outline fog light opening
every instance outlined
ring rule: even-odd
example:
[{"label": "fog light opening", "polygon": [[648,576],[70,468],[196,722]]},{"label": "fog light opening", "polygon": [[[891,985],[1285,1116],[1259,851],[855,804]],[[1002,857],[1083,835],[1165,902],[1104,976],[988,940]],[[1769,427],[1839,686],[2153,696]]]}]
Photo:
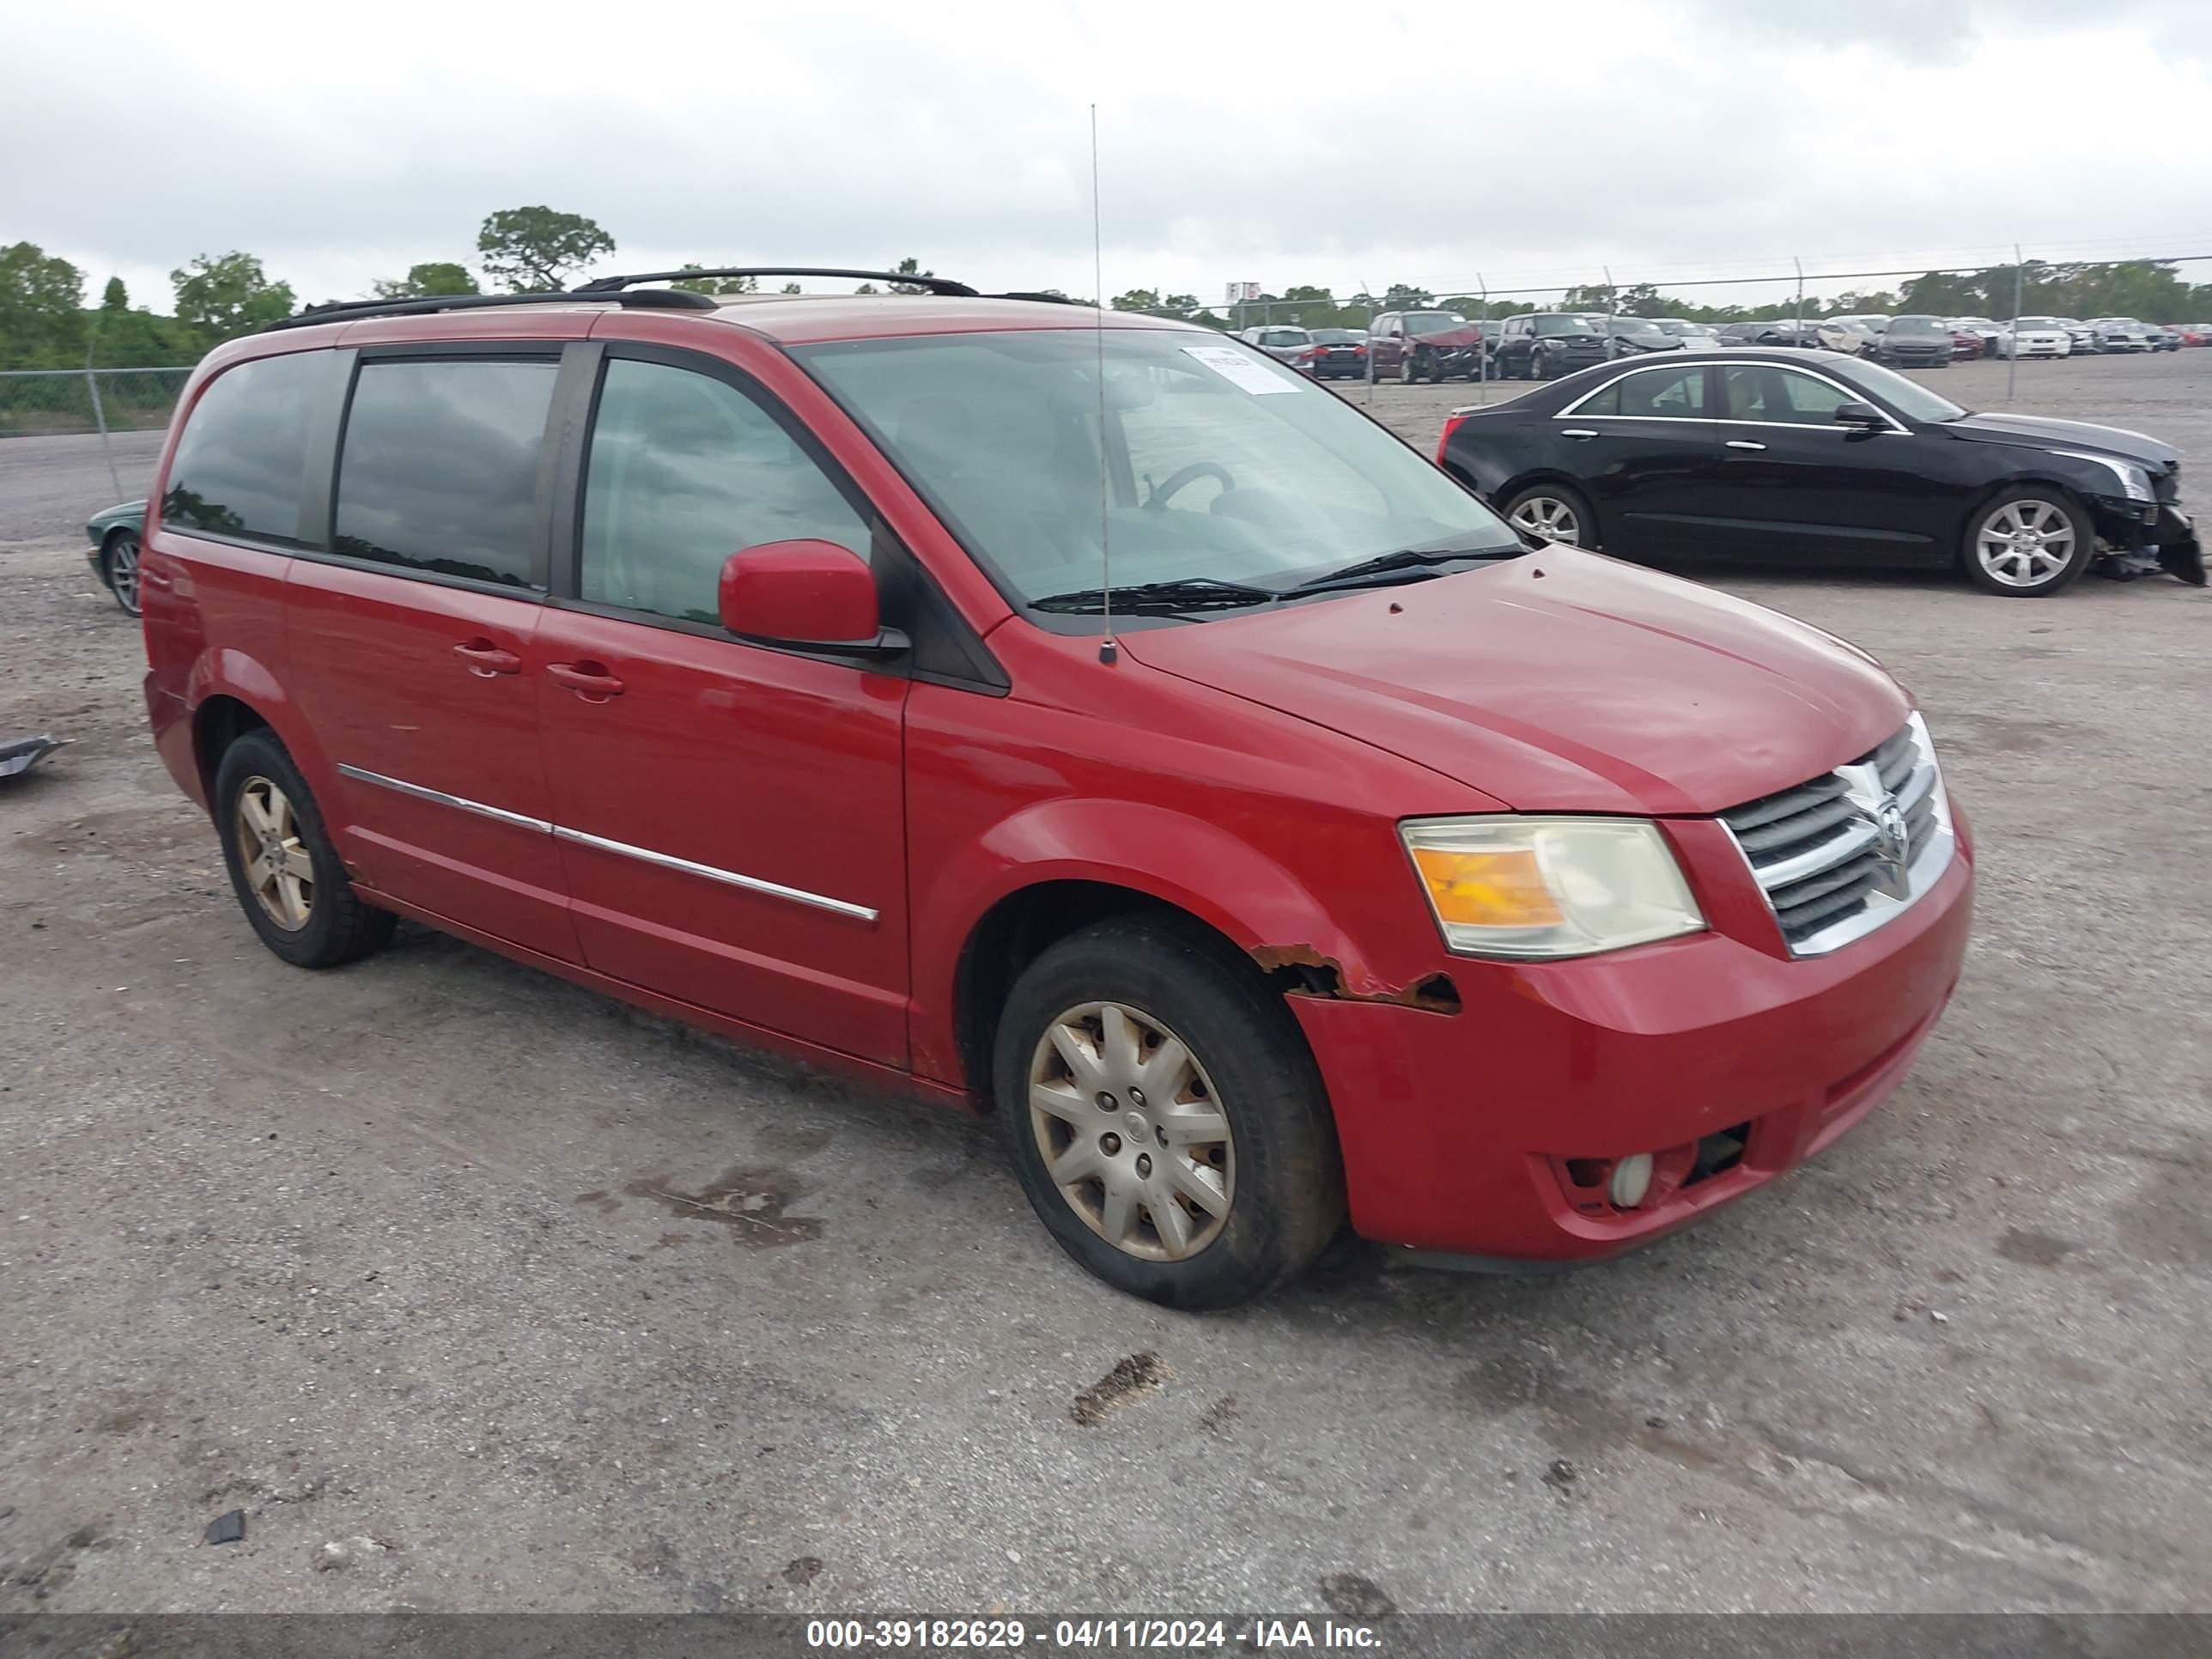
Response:
[{"label": "fog light opening", "polygon": [[1655,1163],[1651,1155],[1639,1153],[1621,1159],[1614,1166],[1607,1189],[1607,1196],[1615,1208],[1633,1209],[1641,1205],[1650,1187]]}]

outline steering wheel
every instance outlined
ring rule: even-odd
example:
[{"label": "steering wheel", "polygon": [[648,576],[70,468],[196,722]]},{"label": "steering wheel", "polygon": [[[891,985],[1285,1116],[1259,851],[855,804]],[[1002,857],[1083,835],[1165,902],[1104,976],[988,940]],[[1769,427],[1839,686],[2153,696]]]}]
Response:
[{"label": "steering wheel", "polygon": [[1226,492],[1237,487],[1231,473],[1220,465],[1207,460],[1188,465],[1172,475],[1162,483],[1151,489],[1143,506],[1148,509],[1163,509],[1175,495],[1192,483],[1201,477],[1212,477],[1217,481],[1222,491]]}]

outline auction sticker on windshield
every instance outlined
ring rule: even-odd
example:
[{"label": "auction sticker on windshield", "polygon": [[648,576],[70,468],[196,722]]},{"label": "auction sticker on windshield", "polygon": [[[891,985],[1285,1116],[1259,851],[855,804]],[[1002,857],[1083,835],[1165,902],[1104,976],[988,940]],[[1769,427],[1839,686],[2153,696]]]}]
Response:
[{"label": "auction sticker on windshield", "polygon": [[1281,376],[1259,362],[1231,348],[1213,346],[1184,346],[1182,350],[1247,392],[1257,395],[1291,392],[1301,390],[1304,383]]}]

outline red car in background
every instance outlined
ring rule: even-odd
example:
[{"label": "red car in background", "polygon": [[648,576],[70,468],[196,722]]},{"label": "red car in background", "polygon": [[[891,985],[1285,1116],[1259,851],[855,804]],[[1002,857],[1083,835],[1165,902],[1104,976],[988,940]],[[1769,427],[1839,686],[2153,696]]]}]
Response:
[{"label": "red car in background", "polygon": [[[1967,939],[1973,852],[1920,714],[1871,657],[1818,629],[1695,583],[1516,533],[1475,495],[1342,398],[1259,350],[1200,327],[908,275],[746,270],[607,277],[565,295],[470,296],[323,307],[211,352],[179,399],[143,533],[146,696],[156,750],[180,790],[206,810],[245,921],[283,962],[327,969],[374,952],[403,915],[652,1010],[942,1103],[993,1114],[1029,1203],[1066,1252],[1108,1284],[1166,1304],[1216,1308],[1261,1294],[1309,1264],[1340,1230],[1462,1261],[1571,1262],[1644,1243],[1759,1188],[1846,1133],[1898,1086],[1954,990]],[[701,275],[896,282],[908,293],[732,302],[647,284]],[[358,990],[343,977],[316,988],[329,1020]],[[549,1120],[599,1106],[536,1101]]]},{"label": "red car in background", "polygon": [[2184,347],[2199,347],[2212,346],[2212,323],[2197,323],[2194,324],[2170,324],[2164,326],[2181,334]]},{"label": "red car in background", "polygon": [[1951,330],[1954,361],[1980,358],[1985,355],[1988,345],[1984,337],[1977,330],[1954,324]]}]

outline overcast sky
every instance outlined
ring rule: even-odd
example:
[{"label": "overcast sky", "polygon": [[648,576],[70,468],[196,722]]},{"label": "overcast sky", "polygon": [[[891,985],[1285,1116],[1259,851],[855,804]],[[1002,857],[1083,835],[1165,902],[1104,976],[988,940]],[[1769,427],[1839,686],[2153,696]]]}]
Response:
[{"label": "overcast sky", "polygon": [[[817,0],[575,6],[400,0],[337,8],[260,0],[106,0],[82,6],[0,0],[0,243],[27,238],[166,310],[168,270],[197,253],[247,249],[307,301],[349,296],[423,258],[473,259],[477,227],[490,210],[538,202],[596,218],[621,244],[607,270],[701,262],[880,265],[908,254],[979,286],[1092,292],[1088,106],[1099,106],[1106,291],[1153,286],[1219,301],[1225,281],[1451,289],[1586,281],[1771,272],[1998,261],[2016,239],[2048,258],[2212,252],[2212,37],[2202,0],[1698,0],[1412,8],[1142,0],[840,4]],[[1707,291],[1753,302],[1784,297],[1780,288]]]}]

